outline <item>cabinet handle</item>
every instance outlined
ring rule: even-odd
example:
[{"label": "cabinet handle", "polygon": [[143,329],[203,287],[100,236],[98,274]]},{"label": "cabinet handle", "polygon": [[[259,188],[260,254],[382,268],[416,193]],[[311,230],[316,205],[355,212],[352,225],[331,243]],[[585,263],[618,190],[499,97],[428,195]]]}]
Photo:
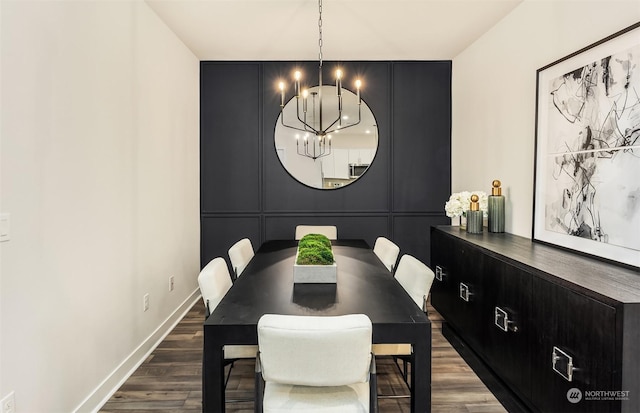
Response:
[{"label": "cabinet handle", "polygon": [[443,280],[446,275],[445,271],[444,270],[441,266],[436,266],[435,276],[436,280],[440,281],[444,281]]},{"label": "cabinet handle", "polygon": [[552,369],[566,380],[569,382],[572,382],[574,371],[578,369],[574,367],[573,360],[572,356],[571,356],[559,348],[554,345],[552,352]]},{"label": "cabinet handle", "polygon": [[460,298],[466,302],[470,302],[470,296],[474,294],[469,291],[469,287],[465,284],[461,282],[460,281],[459,290],[459,294]]},{"label": "cabinet handle", "polygon": [[516,332],[518,331],[518,327],[516,326],[514,321],[509,319],[508,312],[496,306],[494,316],[494,325],[501,330],[505,332],[511,331]]}]

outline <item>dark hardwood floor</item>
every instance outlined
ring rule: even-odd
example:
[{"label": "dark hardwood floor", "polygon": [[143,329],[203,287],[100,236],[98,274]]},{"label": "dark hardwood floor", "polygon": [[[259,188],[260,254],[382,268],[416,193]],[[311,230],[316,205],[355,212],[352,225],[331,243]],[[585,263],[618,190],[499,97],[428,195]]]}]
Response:
[{"label": "dark hardwood floor", "polygon": [[[200,300],[185,317],[102,408],[100,412],[128,413],[157,411],[165,413],[192,412],[201,412],[201,384],[204,307]],[[441,319],[438,313],[430,306],[429,313],[432,324],[432,413],[497,413],[506,411],[493,395],[441,334]],[[253,360],[244,360],[235,363],[226,391],[228,413],[253,413]],[[388,357],[377,357],[379,393],[387,395],[409,394],[392,359]],[[388,398],[379,400],[380,413],[409,412],[410,400],[406,398],[397,399]]]}]

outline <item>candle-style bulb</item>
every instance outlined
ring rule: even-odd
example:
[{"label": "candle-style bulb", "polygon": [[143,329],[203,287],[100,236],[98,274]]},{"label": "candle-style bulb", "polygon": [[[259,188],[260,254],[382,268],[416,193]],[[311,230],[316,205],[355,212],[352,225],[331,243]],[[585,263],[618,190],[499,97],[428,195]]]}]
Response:
[{"label": "candle-style bulb", "polygon": [[300,85],[301,73],[300,71],[296,71],[294,74],[295,82],[294,81],[295,87],[295,96],[298,97],[300,96]]},{"label": "candle-style bulb", "polygon": [[360,90],[362,83],[360,79],[357,79],[355,83],[357,92],[357,99],[359,105],[361,102]]},{"label": "candle-style bulb", "polygon": [[307,109],[307,105],[308,89],[306,89],[302,91],[303,101],[303,111],[306,115]]},{"label": "candle-style bulb", "polygon": [[284,92],[285,86],[283,81],[279,82],[279,88],[281,92],[281,106],[283,109],[284,105],[285,95],[285,90]]}]

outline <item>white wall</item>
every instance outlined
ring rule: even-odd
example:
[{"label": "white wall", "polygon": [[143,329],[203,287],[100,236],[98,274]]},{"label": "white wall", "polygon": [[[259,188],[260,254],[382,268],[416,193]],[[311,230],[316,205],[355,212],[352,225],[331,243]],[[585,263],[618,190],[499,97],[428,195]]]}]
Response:
[{"label": "white wall", "polygon": [[453,60],[452,191],[483,190],[490,193],[492,179],[500,179],[503,183],[503,194],[507,196],[506,231],[527,237],[531,236],[533,201],[533,172],[534,168],[536,73],[538,69],[633,24],[640,20],[640,3],[636,0],[619,1],[611,0],[594,1],[560,0],[525,0],[522,4]]},{"label": "white wall", "polygon": [[[11,240],[0,244],[0,398],[15,390],[16,412],[56,412],[94,410],[197,297],[197,275],[199,268],[199,61],[142,1],[39,2],[2,0],[1,4],[1,69],[2,111],[0,143],[0,211],[11,213]],[[143,294],[150,293],[150,310],[143,313]],[[169,292],[169,275],[175,276],[175,291]]]}]

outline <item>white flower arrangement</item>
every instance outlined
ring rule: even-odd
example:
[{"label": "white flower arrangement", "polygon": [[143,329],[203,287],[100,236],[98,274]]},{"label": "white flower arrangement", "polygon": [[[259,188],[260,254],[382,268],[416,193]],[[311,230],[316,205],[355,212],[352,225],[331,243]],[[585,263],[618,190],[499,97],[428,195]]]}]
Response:
[{"label": "white flower arrangement", "polygon": [[470,207],[470,197],[475,193],[479,198],[480,210],[483,211],[483,216],[487,218],[488,212],[488,195],[483,191],[461,191],[463,192],[453,193],[445,204],[446,215],[451,218],[462,216],[466,216],[466,212]]}]

